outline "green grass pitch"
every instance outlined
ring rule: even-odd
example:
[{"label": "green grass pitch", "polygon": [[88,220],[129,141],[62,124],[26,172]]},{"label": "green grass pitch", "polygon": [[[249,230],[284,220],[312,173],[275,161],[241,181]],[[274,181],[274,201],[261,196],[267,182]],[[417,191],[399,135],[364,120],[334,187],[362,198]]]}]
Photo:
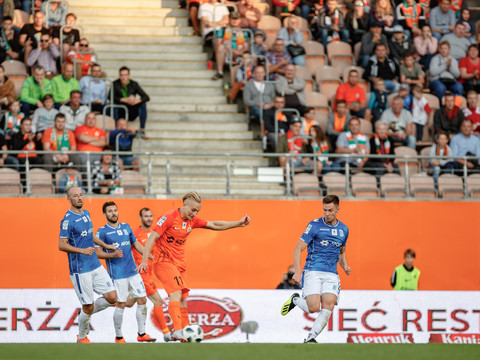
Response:
[{"label": "green grass pitch", "polygon": [[475,345],[423,344],[210,344],[206,343],[194,344],[168,344],[161,343],[157,344],[8,344],[0,345],[0,360],[35,360],[39,359],[52,360],[58,359],[67,360],[91,360],[95,359],[108,360],[130,359],[155,360],[182,359],[201,360],[252,360],[256,359],[267,360],[323,359],[334,360],[350,359],[361,360],[381,359],[418,360],[428,359],[443,360],[457,360],[480,359],[480,347]]}]

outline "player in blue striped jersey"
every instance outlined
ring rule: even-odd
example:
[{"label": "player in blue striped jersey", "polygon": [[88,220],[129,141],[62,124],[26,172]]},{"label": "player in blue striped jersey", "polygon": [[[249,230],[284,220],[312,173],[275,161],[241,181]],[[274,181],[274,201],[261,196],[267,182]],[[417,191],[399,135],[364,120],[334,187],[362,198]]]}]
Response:
[{"label": "player in blue striped jersey", "polygon": [[[295,273],[293,277],[294,281],[302,284],[302,298],[296,292],[286,301],[281,310],[281,314],[285,315],[298,305],[302,310],[312,313],[320,311],[305,342],[310,343],[316,343],[316,338],[326,325],[339,298],[340,292],[340,280],[337,273],[337,264],[338,262],[348,276],[351,272],[351,268],[347,265],[346,252],[346,245],[349,232],[348,227],[336,218],[339,211],[339,198],[335,195],[329,195],[323,198],[323,208],[324,216],[311,221],[300,238],[294,250],[294,261]],[[301,267],[301,254],[306,248],[308,252],[306,261],[302,274]]]}]

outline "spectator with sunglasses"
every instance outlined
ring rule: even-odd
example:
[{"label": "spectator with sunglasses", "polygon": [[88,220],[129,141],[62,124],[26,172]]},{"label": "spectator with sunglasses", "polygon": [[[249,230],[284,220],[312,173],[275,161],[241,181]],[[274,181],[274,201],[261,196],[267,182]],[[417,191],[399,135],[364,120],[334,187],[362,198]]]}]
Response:
[{"label": "spectator with sunglasses", "polygon": [[78,68],[80,65],[81,69],[81,76],[85,76],[89,74],[90,68],[96,61],[95,56],[93,52],[89,47],[89,43],[87,38],[81,38],[79,44],[79,51],[72,49],[68,54],[67,61],[77,66],[77,74],[79,73]]},{"label": "spectator with sunglasses", "polygon": [[42,34],[39,42],[37,48],[32,51],[26,61],[26,65],[29,67],[38,66],[42,66],[45,70],[45,74],[47,78],[51,78],[58,73],[56,62],[56,59],[61,55],[58,49],[51,41],[50,34]]}]

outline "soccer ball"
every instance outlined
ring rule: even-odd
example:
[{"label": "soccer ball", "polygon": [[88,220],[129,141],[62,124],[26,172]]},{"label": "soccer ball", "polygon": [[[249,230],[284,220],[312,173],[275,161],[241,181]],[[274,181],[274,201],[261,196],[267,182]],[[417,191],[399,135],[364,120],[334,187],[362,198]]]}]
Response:
[{"label": "soccer ball", "polygon": [[186,326],[183,330],[183,335],[185,339],[189,342],[201,342],[204,338],[204,334],[203,330],[200,325],[194,324],[193,324]]}]

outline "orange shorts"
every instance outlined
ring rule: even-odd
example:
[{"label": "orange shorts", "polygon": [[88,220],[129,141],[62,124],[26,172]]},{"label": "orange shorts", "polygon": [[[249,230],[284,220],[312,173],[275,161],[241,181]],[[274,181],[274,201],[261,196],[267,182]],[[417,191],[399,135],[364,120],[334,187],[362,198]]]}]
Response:
[{"label": "orange shorts", "polygon": [[147,296],[150,296],[154,294],[158,291],[157,287],[152,278],[152,274],[148,272],[146,273],[141,273],[142,280],[143,280],[146,291]]},{"label": "orange shorts", "polygon": [[188,295],[189,289],[187,283],[186,272],[180,272],[177,267],[173,264],[168,262],[159,262],[154,265],[154,272],[157,277],[162,283],[168,295],[174,292],[178,291],[182,291],[182,299],[185,299]]}]

